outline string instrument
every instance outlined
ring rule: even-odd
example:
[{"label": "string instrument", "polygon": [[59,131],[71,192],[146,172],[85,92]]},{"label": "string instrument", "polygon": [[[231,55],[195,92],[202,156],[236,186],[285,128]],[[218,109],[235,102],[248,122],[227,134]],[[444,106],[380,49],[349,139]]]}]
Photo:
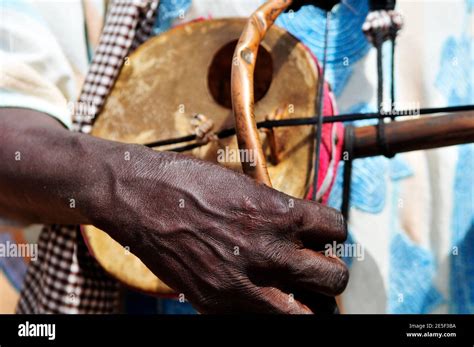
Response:
[{"label": "string instrument", "polygon": [[[303,198],[308,191],[312,176],[312,161],[314,149],[314,127],[295,127],[280,129],[272,134],[261,132],[262,142],[255,128],[254,113],[258,120],[313,116],[316,111],[318,76],[317,65],[311,53],[294,37],[282,29],[268,24],[264,28],[265,38],[258,37],[248,54],[233,59],[234,49],[242,49],[253,37],[239,39],[248,21],[244,19],[220,19],[193,22],[173,29],[148,41],[131,54],[128,65],[124,65],[114,87],[93,127],[92,135],[115,141],[143,144],[162,139],[182,137],[194,133],[196,127],[194,123],[212,122],[213,132],[232,127],[234,123],[239,125],[239,135],[212,142],[184,153],[221,164],[232,169],[243,172],[238,155],[235,160],[219,160],[219,153],[241,153],[238,149],[247,149],[252,158],[244,166],[244,171],[253,174],[267,184],[292,196]],[[171,290],[146,267],[133,253],[133,249],[127,250],[102,231],[92,226],[83,226],[83,233],[91,252],[107,272],[130,287],[152,294],[171,294]],[[285,7],[281,1],[277,12],[272,13],[271,23]],[[244,82],[247,77],[255,81],[250,86]],[[271,156],[275,157],[266,165],[266,155]],[[256,58],[255,77],[250,67],[255,65]],[[264,8],[266,14],[274,3]],[[256,51],[260,44],[258,60]]]},{"label": "string instrument", "polygon": [[[279,14],[292,3],[288,0],[271,0],[264,4],[248,19],[223,19],[191,22],[148,40],[129,57],[129,64],[124,65],[112,91],[92,129],[92,135],[115,141],[160,146],[160,150],[171,150],[176,143],[186,143],[179,151],[246,173],[264,184],[297,198],[307,197],[314,173],[315,129],[320,77],[316,61],[308,49],[294,37],[282,29],[272,25]],[[437,117],[432,117],[387,124],[385,131],[386,141],[392,151],[397,152],[438,147],[474,141],[474,118],[470,112]],[[124,248],[104,232],[93,226],[82,226],[84,236],[91,253],[107,272],[130,287],[151,294],[172,295],[173,291],[147,268],[133,253],[133,249]],[[352,129],[346,139],[354,158],[381,154],[375,125]],[[220,155],[237,151],[242,159],[242,153],[253,153],[252,160],[220,160]],[[324,117],[324,122],[338,122],[338,116]]]}]

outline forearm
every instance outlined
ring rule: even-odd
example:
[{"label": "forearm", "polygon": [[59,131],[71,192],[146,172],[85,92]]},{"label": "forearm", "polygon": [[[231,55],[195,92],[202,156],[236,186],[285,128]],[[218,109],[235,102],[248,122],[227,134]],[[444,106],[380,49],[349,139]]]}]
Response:
[{"label": "forearm", "polygon": [[0,109],[0,214],[12,218],[26,220],[30,222],[57,223],[91,223],[99,209],[106,209],[110,203],[114,177],[116,173],[111,161],[117,161],[124,157],[129,145],[99,139],[86,135],[73,133],[63,128],[57,121],[46,115],[24,109],[7,109]]},{"label": "forearm", "polygon": [[[243,175],[217,165],[182,155],[156,152],[143,146],[117,143],[67,131],[51,118],[31,111],[0,109],[0,214],[26,218],[38,222],[83,223],[93,224],[106,232],[123,246],[127,246],[156,275],[178,292],[183,293],[202,312],[238,312],[311,313],[305,302],[317,313],[320,308],[311,300],[295,298],[294,305],[288,305],[288,288],[295,288],[296,292],[330,295],[339,295],[347,284],[348,272],[343,262],[306,248],[304,244],[314,244],[316,250],[333,241],[342,242],[346,239],[346,227],[340,214],[334,210],[309,201],[292,198],[291,208],[289,197]],[[235,249],[243,251],[241,256],[235,256]]]}]

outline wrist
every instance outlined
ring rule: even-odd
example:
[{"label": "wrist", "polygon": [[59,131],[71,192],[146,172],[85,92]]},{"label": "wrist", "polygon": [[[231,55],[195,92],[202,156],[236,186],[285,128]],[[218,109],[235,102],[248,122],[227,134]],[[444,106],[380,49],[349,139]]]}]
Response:
[{"label": "wrist", "polygon": [[89,203],[85,212],[90,223],[105,231],[112,237],[121,243],[126,241],[127,245],[133,242],[133,230],[139,228],[143,221],[139,211],[146,208],[145,204],[149,201],[156,201],[160,183],[162,157],[166,157],[166,153],[157,152],[141,145],[119,143],[95,138],[91,141],[97,141],[101,144],[96,146],[98,155],[92,155],[95,178],[90,175],[86,180],[90,195]]},{"label": "wrist", "polygon": [[73,148],[72,152],[76,154],[76,174],[74,174],[74,179],[78,188],[80,201],[78,208],[82,219],[85,220],[85,224],[94,224],[94,225],[106,223],[113,219],[114,211],[114,202],[116,198],[116,182],[124,172],[124,161],[131,145],[105,140],[82,134],[75,134],[72,143]]}]

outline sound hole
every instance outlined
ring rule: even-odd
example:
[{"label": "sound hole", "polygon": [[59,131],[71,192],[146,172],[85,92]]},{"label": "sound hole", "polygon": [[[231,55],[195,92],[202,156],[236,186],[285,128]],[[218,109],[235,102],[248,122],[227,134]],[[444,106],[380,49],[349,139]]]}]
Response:
[{"label": "sound hole", "polygon": [[[215,55],[210,66],[208,74],[208,84],[209,90],[214,100],[220,105],[230,109],[232,108],[231,95],[231,66],[234,51],[238,41],[236,40],[223,46]],[[259,47],[254,76],[254,93],[255,103],[262,99],[266,94],[271,84],[273,72],[273,63],[271,55],[261,44]]]}]

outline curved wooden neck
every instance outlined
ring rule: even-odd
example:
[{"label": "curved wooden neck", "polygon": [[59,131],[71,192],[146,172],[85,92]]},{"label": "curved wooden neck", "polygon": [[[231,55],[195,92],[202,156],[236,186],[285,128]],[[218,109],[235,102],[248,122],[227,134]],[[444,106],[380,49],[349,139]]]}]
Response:
[{"label": "curved wooden neck", "polygon": [[291,0],[271,0],[262,5],[249,19],[240,37],[234,53],[231,76],[231,92],[236,131],[239,147],[242,150],[251,151],[255,159],[254,163],[242,162],[242,166],[244,173],[265,184],[271,187],[272,185],[267,169],[266,162],[256,124],[254,112],[254,72],[259,46],[266,33],[280,13],[286,9],[291,3]]}]

